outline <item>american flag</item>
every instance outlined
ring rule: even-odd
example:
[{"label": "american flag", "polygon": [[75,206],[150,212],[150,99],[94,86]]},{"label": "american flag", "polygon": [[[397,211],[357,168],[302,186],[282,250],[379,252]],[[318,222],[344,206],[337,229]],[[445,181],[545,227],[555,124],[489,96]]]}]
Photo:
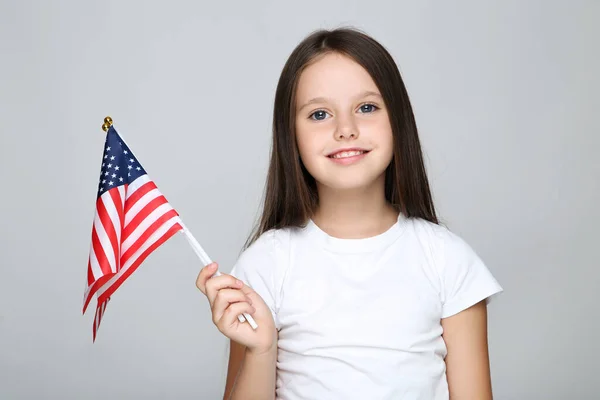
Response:
[{"label": "american flag", "polygon": [[177,212],[167,201],[113,126],[109,126],[106,137],[98,188],[87,271],[87,284],[84,296],[84,314],[93,296],[97,295],[97,304],[93,327],[93,340],[95,341],[97,332],[111,296],[151,253],[175,234],[183,229],[183,224]]}]

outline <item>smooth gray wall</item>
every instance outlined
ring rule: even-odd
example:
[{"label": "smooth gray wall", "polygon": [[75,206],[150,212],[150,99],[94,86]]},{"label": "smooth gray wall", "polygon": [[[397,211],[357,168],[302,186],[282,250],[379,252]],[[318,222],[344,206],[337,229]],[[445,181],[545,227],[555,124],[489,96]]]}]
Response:
[{"label": "smooth gray wall", "polygon": [[81,315],[95,194],[104,138],[101,123],[107,114],[211,257],[228,273],[256,216],[268,159],[272,102],[278,75],[292,48],[314,28],[353,25],[369,32],[390,50],[400,67],[413,102],[436,201],[443,221],[476,249],[506,290],[490,307],[490,346],[495,399],[597,399],[598,347],[599,232],[600,168],[599,78],[600,1],[534,1],[460,2],[404,1],[204,2],[59,2],[0,1],[0,210],[0,399],[219,399],[224,385],[227,343],[212,324],[207,302],[193,284],[201,265],[181,234],[158,249],[113,296],[95,345],[91,339],[93,311]]}]

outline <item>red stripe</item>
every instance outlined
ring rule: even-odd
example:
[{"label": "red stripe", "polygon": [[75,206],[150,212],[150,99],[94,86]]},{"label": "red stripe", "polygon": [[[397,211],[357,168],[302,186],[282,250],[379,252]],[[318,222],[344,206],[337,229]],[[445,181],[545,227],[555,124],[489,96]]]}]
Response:
[{"label": "red stripe", "polygon": [[177,216],[177,214],[174,210],[170,210],[161,216],[148,227],[136,241],[128,249],[122,256],[120,262],[121,265],[125,265],[129,258],[148,240],[150,236],[170,219]]},{"label": "red stripe", "polygon": [[93,229],[92,234],[92,243],[95,255],[104,276],[112,273],[109,262],[105,254],[97,234],[96,229]]},{"label": "red stripe", "polygon": [[149,181],[141,186],[134,192],[132,193],[130,197],[126,199],[125,204],[125,214],[127,214],[131,208],[135,205],[136,202],[146,194],[152,190],[156,189],[157,187],[153,181]]},{"label": "red stripe", "polygon": [[158,207],[168,202],[164,196],[160,195],[151,201],[140,210],[130,221],[123,231],[121,240],[122,244],[134,231],[148,216],[151,213]]},{"label": "red stripe", "polygon": [[89,258],[88,259],[88,268],[87,272],[88,286],[89,286],[93,283],[95,279],[93,275],[93,272],[91,266],[91,262]]},{"label": "red stripe", "polygon": [[[125,217],[124,208],[125,197],[127,192],[128,185],[127,184],[123,186],[123,190],[122,193],[123,197],[121,199],[121,192],[118,192],[118,196],[119,200],[118,203],[115,203],[120,220],[121,232],[122,234],[122,230],[124,227],[124,221]],[[117,271],[120,267],[120,264],[118,269],[117,267]]]},{"label": "red stripe", "polygon": [[[99,198],[98,208],[97,212],[100,220],[110,241],[113,250],[115,262],[114,269],[110,270],[116,272],[118,269],[120,249],[120,245],[117,239],[118,239],[115,227],[105,206]],[[112,189],[108,191],[116,208],[120,201],[118,191],[118,189]],[[115,202],[115,193],[117,198]]]},{"label": "red stripe", "polygon": [[103,293],[99,296],[98,301],[101,302],[112,295],[120,286],[138,267],[155,249],[161,245],[176,233],[183,228],[181,226],[179,223],[176,223],[162,236],[139,256],[131,266]]}]

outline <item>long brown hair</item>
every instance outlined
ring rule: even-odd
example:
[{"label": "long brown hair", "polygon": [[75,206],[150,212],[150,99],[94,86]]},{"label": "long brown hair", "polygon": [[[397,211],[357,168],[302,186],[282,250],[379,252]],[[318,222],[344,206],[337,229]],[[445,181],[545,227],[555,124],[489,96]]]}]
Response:
[{"label": "long brown hair", "polygon": [[336,52],[350,57],[364,68],[370,75],[380,91],[387,109],[393,134],[393,159],[386,171],[385,182],[385,198],[407,217],[416,217],[438,223],[425,168],[415,120],[407,91],[395,62],[386,49],[370,36],[354,28],[339,28],[334,30],[318,30],[309,35],[293,50],[283,69],[276,89],[273,114],[272,145],[261,216],[244,247],[248,247],[266,231],[293,226],[303,226],[311,216],[318,203],[318,195],[315,181],[302,164],[296,144],[295,121],[295,102],[297,83],[303,70],[319,57],[332,52]]}]

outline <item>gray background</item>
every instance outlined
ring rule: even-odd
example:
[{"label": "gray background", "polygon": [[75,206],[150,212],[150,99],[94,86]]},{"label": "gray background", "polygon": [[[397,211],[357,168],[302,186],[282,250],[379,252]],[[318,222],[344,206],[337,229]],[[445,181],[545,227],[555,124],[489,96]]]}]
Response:
[{"label": "gray background", "polygon": [[474,247],[506,290],[490,307],[490,349],[495,399],[597,399],[598,359],[598,234],[600,190],[599,131],[599,29],[600,1],[397,2],[391,1],[215,2],[84,2],[2,1],[0,7],[0,210],[0,399],[219,399],[223,390],[227,352],[226,341],[212,324],[207,303],[193,283],[201,266],[183,236],[179,234],[157,250],[113,296],[95,344],[91,340],[93,311],[81,314],[96,188],[104,137],[100,124],[107,114],[211,257],[228,273],[256,216],[268,160],[272,103],[278,75],[292,48],[313,29],[352,25],[368,31],[391,51],[403,73],[416,113],[437,206],[444,222]]}]

